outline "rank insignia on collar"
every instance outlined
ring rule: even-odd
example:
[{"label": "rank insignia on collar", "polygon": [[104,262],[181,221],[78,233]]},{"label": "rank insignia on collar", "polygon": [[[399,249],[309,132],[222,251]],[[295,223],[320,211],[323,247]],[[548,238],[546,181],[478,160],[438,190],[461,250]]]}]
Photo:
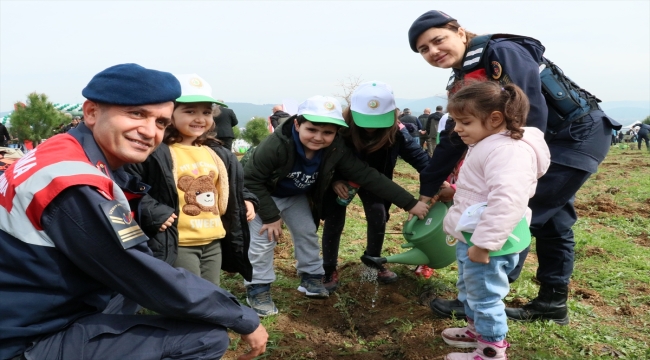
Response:
[{"label": "rank insignia on collar", "polygon": [[497,61],[493,61],[491,62],[492,74],[492,78],[496,80],[497,80],[501,77],[502,73],[502,68],[501,64]]},{"label": "rank insignia on collar", "polygon": [[101,171],[101,172],[107,176],[109,176],[107,171],[106,166],[102,161],[97,161],[96,165],[95,165],[97,169]]},{"label": "rank insignia on collar", "polygon": [[128,207],[123,205],[117,201],[115,200],[100,204],[103,213],[106,217],[117,237],[121,246],[125,249],[127,249],[139,244],[148,240],[148,238],[139,226],[134,220],[133,214]]}]

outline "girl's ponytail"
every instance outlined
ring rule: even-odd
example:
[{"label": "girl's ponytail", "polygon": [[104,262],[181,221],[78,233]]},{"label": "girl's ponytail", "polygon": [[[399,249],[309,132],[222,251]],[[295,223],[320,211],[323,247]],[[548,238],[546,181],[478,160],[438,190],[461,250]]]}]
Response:
[{"label": "girl's ponytail", "polygon": [[526,120],[529,110],[529,101],[526,94],[517,86],[511,83],[503,86],[504,99],[503,108],[503,112],[506,123],[506,127],[510,132],[511,139],[521,139],[523,135],[523,128],[526,124]]}]

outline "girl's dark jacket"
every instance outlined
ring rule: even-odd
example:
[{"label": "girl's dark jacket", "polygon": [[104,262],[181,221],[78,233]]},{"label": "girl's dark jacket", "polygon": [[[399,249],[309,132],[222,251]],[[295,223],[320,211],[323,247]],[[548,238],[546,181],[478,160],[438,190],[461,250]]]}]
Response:
[{"label": "girl's dark jacket", "polygon": [[[324,205],[326,196],[331,188],[331,183],[335,172],[343,177],[359,184],[367,190],[385,199],[406,210],[413,208],[418,202],[411,194],[374,169],[370,167],[357,157],[345,144],[341,136],[337,134],[331,145],[325,148],[317,180],[308,193],[314,221],[318,226],[320,219],[324,219],[327,215]],[[291,130],[294,125],[295,116],[283,123],[255,149],[245,166],[245,186],[260,199],[260,209],[258,213],[264,223],[271,223],[280,219],[280,213],[271,196],[279,180],[285,178],[291,170],[295,160],[296,150]]]},{"label": "girl's dark jacket", "polygon": [[[130,173],[140,178],[143,182],[153,186],[142,200],[141,205],[141,227],[150,239],[148,243],[155,257],[173,264],[177,256],[178,238],[177,221],[163,233],[157,230],[170,217],[172,213],[179,214],[179,199],[177,189],[173,177],[171,152],[167,144],[161,144],[143,163],[126,165],[125,169]],[[226,237],[221,239],[222,251],[222,270],[240,273],[246,280],[250,281],[252,277],[252,267],[248,258],[248,250],[250,242],[250,235],[246,215],[246,207],[243,200],[251,201],[257,210],[259,206],[259,202],[256,196],[244,187],[243,170],[235,155],[215,141],[207,144],[219,157],[223,162],[228,172],[229,188],[229,198],[226,212],[221,219],[226,231]]]}]

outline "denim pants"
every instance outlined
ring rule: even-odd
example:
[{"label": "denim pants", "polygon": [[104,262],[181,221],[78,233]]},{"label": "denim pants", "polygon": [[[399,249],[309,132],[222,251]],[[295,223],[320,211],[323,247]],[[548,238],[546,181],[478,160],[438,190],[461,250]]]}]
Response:
[{"label": "denim pants", "polygon": [[507,320],[505,312],[505,306],[502,300],[509,292],[508,273],[517,265],[519,257],[518,253],[491,257],[489,264],[473,263],[467,255],[468,245],[460,241],[456,244],[456,255],[458,263],[458,278],[457,287],[459,292],[458,299],[463,303],[467,316],[474,321],[476,329],[483,339],[489,342],[496,342],[504,339],[508,331]]}]

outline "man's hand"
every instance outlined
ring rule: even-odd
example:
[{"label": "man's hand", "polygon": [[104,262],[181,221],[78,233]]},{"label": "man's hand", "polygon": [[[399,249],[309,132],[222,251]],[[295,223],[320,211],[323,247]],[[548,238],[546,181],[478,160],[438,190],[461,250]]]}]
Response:
[{"label": "man's hand", "polygon": [[261,323],[256,330],[252,333],[247,335],[241,335],[242,340],[243,340],[251,347],[250,351],[238,357],[238,360],[249,360],[254,358],[260,355],[266,351],[266,347],[268,339],[268,334],[266,330]]},{"label": "man's hand", "polygon": [[417,216],[420,220],[425,219],[423,218],[427,215],[429,208],[429,204],[428,206],[425,202],[419,201],[418,202],[413,208],[412,208],[408,211],[410,215],[409,220],[411,219],[413,215]]},{"label": "man's hand", "polygon": [[335,181],[332,185],[332,187],[335,193],[342,199],[348,199],[348,186],[346,185],[347,181],[337,180],[339,181]]},{"label": "man's hand", "polygon": [[476,245],[469,247],[468,251],[467,253],[470,260],[471,261],[477,263],[488,264],[489,262],[489,250],[477,247]]},{"label": "man's hand", "polygon": [[171,227],[174,221],[177,217],[177,215],[173,213],[172,213],[170,217],[163,223],[159,229],[159,232],[163,232],[169,227]]},{"label": "man's hand", "polygon": [[254,204],[251,202],[247,200],[244,201],[246,208],[246,217],[248,222],[252,221],[255,217],[256,212],[255,214]]},{"label": "man's hand", "polygon": [[263,225],[260,230],[259,234],[262,235],[266,230],[268,239],[270,242],[275,241],[279,238],[282,231],[281,227],[282,223],[282,219],[280,219],[275,222],[267,224],[263,224]]}]

